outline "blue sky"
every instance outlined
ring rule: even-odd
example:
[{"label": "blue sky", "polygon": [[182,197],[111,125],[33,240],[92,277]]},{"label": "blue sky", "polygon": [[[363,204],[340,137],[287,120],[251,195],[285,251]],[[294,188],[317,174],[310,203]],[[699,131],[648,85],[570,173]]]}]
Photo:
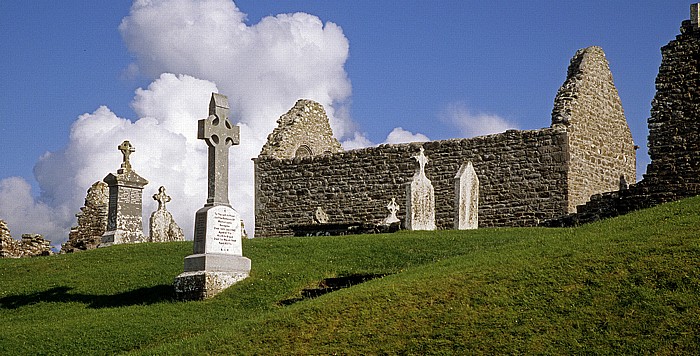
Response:
[{"label": "blue sky", "polygon": [[[253,95],[274,99],[275,93],[284,93],[284,100],[259,111],[250,107],[266,104],[247,98],[246,89],[236,87],[236,75],[245,76],[245,70],[270,62],[265,59],[239,60],[236,74],[217,76],[217,68],[208,68],[205,59],[191,67],[177,58],[212,58],[212,63],[227,63],[220,52],[192,54],[148,52],[162,29],[188,25],[165,15],[150,20],[163,28],[134,22],[120,33],[119,26],[130,13],[130,2],[60,1],[0,1],[0,71],[0,132],[3,142],[0,158],[0,184],[10,191],[20,179],[31,187],[32,202],[26,204],[30,210],[40,205],[51,211],[62,210],[52,231],[63,231],[81,204],[87,185],[74,183],[76,192],[63,196],[48,182],[52,179],[73,179],[70,173],[61,172],[60,157],[80,161],[83,157],[69,154],[73,144],[70,133],[80,115],[99,116],[95,110],[104,105],[114,116],[136,122],[146,113],[157,118],[157,108],[134,109],[135,90],[168,81],[160,77],[161,73],[185,74],[208,82],[194,85],[201,89],[212,83],[236,105],[231,111],[251,127],[253,134],[265,137],[270,124],[256,126],[255,120],[273,121],[294,103],[289,101],[297,92],[326,98],[317,100],[336,109],[330,114],[342,133],[341,140],[372,144],[391,141],[386,137],[399,126],[403,137],[422,134],[433,140],[460,137],[481,133],[479,125],[533,129],[549,126],[554,95],[565,78],[569,61],[577,49],[593,45],[601,46],[606,53],[636,144],[642,147],[638,152],[638,174],[646,168],[646,122],[654,93],[654,82],[661,59],[660,48],[677,35],[681,21],[690,17],[688,1],[436,1],[290,1],[244,0],[234,2],[251,30],[265,17],[300,11],[318,17],[326,29],[323,40],[338,56],[321,60],[318,75],[298,62],[288,70],[306,74],[318,83],[308,87],[297,78],[275,90],[248,86]],[[13,230],[32,230],[20,219],[5,216]],[[54,154],[47,161],[35,176],[33,170],[46,151]],[[190,0],[171,0],[172,8],[186,6]],[[118,168],[119,161],[110,156],[104,166]],[[274,63],[278,77],[273,82],[288,80]],[[25,211],[12,211],[6,206],[5,215],[30,214]],[[88,171],[99,181],[107,172]],[[66,164],[65,170],[84,166]],[[71,201],[67,205],[57,201],[63,198]],[[471,126],[457,120],[474,121]],[[177,49],[187,52],[188,44]],[[281,34],[270,29],[269,36]],[[327,23],[339,25],[335,31]],[[9,184],[9,177],[20,177]],[[89,156],[101,152],[83,152]],[[309,58],[322,54],[314,51]]]}]

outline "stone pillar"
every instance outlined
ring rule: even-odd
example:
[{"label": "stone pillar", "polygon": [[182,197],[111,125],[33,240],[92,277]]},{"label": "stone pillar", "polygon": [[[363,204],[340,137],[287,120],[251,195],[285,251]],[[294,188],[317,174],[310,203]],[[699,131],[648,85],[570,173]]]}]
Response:
[{"label": "stone pillar", "polygon": [[467,162],[462,164],[455,177],[455,217],[454,228],[459,230],[474,229],[478,229],[478,212],[479,190],[479,181],[475,171],[471,162]]},{"label": "stone pillar", "polygon": [[129,158],[130,153],[135,151],[129,141],[125,141],[118,147],[124,155],[124,160],[116,175],[111,173],[103,179],[109,188],[109,197],[107,231],[102,236],[102,246],[108,246],[114,244],[145,242],[142,224],[142,192],[144,187],[149,182],[131,169]]},{"label": "stone pillar", "polygon": [[431,182],[427,177],[424,170],[428,160],[424,153],[423,147],[421,147],[419,155],[413,157],[419,162],[419,167],[414,176],[412,181],[407,187],[407,200],[406,207],[407,211],[406,222],[406,230],[436,230],[435,217],[435,206],[434,189]]},{"label": "stone pillar", "polygon": [[699,28],[700,26],[700,3],[690,4],[691,20],[691,25],[695,27],[695,28]]}]

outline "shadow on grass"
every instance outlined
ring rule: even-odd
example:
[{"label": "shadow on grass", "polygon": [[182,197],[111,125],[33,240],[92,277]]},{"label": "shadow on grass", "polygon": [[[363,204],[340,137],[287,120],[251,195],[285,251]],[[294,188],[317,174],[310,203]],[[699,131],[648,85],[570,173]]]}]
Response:
[{"label": "shadow on grass", "polygon": [[92,308],[107,308],[137,305],[148,305],[163,302],[175,301],[175,294],[172,285],[157,285],[157,286],[141,288],[126,292],[109,295],[97,295],[74,293],[69,293],[73,288],[65,286],[55,287],[41,292],[19,295],[11,295],[6,297],[0,298],[0,308],[7,309],[14,309],[42,302],[66,303],[73,302],[83,303]]}]

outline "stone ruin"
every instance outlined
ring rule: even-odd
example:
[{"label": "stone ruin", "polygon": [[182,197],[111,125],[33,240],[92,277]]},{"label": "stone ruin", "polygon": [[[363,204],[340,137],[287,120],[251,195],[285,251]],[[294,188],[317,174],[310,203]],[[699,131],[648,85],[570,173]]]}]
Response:
[{"label": "stone ruin", "polygon": [[[590,47],[578,51],[571,60],[566,79],[555,99],[551,127],[535,130],[509,130],[503,133],[478,137],[415,143],[384,145],[348,151],[326,149],[328,142],[335,142],[325,114],[314,114],[315,125],[324,129],[305,130],[301,116],[312,109],[303,109],[312,102],[302,100],[278,121],[279,125],[269,137],[259,156],[255,160],[255,195],[256,237],[295,236],[294,227],[307,221],[310,207],[320,206],[327,214],[330,222],[339,224],[355,222],[380,222],[385,216],[384,204],[392,198],[405,195],[406,186],[412,181],[415,163],[411,157],[422,147],[432,163],[424,170],[434,186],[436,229],[451,229],[455,227],[459,200],[455,199],[456,174],[464,162],[471,162],[479,183],[477,215],[479,227],[537,226],[543,222],[575,211],[577,206],[588,201],[590,196],[619,188],[620,180],[633,183],[636,178],[635,147],[605,55],[600,47]],[[298,148],[311,147],[310,154],[297,154]],[[397,217],[406,221],[407,209]]]},{"label": "stone ruin", "polygon": [[681,34],[661,48],[662,60],[656,80],[656,93],[652,103],[651,116],[648,120],[649,133],[648,140],[649,155],[651,160],[641,182],[631,185],[621,182],[619,189],[609,189],[605,193],[592,196],[590,201],[577,207],[576,212],[559,218],[546,221],[544,226],[571,226],[616,216],[640,209],[700,194],[700,27],[698,23],[698,4],[692,4],[691,9],[691,20],[683,21],[680,30]]},{"label": "stone ruin", "polygon": [[40,234],[23,234],[21,240],[16,240],[11,237],[10,231],[5,221],[0,220],[0,258],[16,258],[40,256],[48,256],[53,254],[49,240],[45,240]]},{"label": "stone ruin", "polygon": [[269,135],[260,155],[282,159],[287,159],[342,152],[342,148],[337,139],[333,137],[328,118],[322,105],[314,101],[301,99],[291,109],[277,120],[278,127]]},{"label": "stone ruin", "polygon": [[102,236],[105,232],[107,228],[108,212],[108,187],[106,183],[99,181],[93,184],[88,190],[84,202],[84,206],[80,208],[80,212],[76,214],[77,220],[77,225],[70,230],[69,239],[61,246],[61,253],[70,253],[82,250],[90,250],[98,247],[101,242]]}]

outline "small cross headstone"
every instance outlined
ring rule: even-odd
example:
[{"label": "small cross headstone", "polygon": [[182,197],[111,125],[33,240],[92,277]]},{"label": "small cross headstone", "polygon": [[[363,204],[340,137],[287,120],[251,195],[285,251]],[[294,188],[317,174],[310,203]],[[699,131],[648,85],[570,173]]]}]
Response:
[{"label": "small cross headstone", "polygon": [[195,213],[194,242],[193,254],[185,258],[184,272],[175,279],[174,285],[178,298],[188,300],[210,298],[249,275],[251,260],[242,256],[242,225],[239,213],[230,206],[228,194],[228,160],[229,148],[240,143],[238,126],[233,126],[228,117],[229,108],[227,97],[213,92],[209,107],[209,117],[198,121],[198,138],[204,140],[208,147],[208,195],[206,204]]},{"label": "small cross headstone", "polygon": [[418,162],[419,166],[411,182],[407,187],[407,200],[406,207],[407,213],[405,226],[407,230],[436,230],[435,217],[435,206],[434,189],[431,182],[427,177],[425,173],[425,167],[429,159],[425,156],[423,147],[421,147],[419,154],[413,157]]},{"label": "small cross headstone", "polygon": [[327,224],[329,221],[328,215],[325,212],[321,207],[317,207],[317,208],[314,214],[314,220],[313,218],[314,223],[321,224]]},{"label": "small cross headstone", "polygon": [[144,242],[146,239],[143,233],[142,220],[142,192],[144,187],[149,182],[140,176],[133,170],[129,161],[129,155],[136,151],[129,141],[125,141],[116,148],[122,152],[123,161],[115,176],[112,172],[103,179],[109,188],[109,197],[107,223],[107,228],[101,239],[101,246],[107,246],[115,244]]},{"label": "small cross headstone", "polygon": [[385,207],[389,210],[389,215],[382,221],[382,225],[391,225],[391,224],[400,222],[400,221],[396,215],[399,209],[399,205],[396,203],[395,198],[392,198],[391,202]]},{"label": "small cross headstone", "polygon": [[165,193],[165,187],[161,186],[156,194],[153,195],[153,199],[158,202],[158,209],[152,213],[149,222],[150,229],[149,242],[160,242],[181,241],[185,240],[182,230],[177,224],[169,211],[166,210],[165,204],[171,201],[171,197]]},{"label": "small cross headstone", "polygon": [[462,165],[455,176],[455,203],[456,207],[454,228],[459,230],[472,229],[478,228],[478,210],[479,188],[479,181],[475,171],[471,162],[461,164]]}]

